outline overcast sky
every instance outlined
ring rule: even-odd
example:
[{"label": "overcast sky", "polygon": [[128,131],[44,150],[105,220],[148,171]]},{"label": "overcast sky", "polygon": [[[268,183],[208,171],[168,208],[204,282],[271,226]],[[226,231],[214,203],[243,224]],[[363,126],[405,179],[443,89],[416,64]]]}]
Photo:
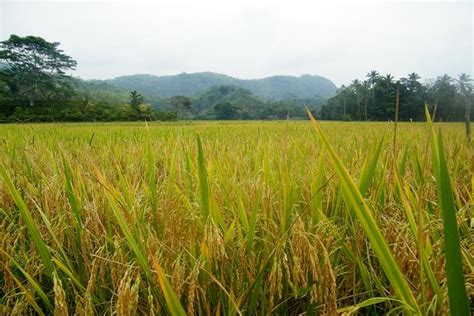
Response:
[{"label": "overcast sky", "polygon": [[220,72],[241,78],[259,78],[272,75],[286,74],[290,75],[313,74],[324,75],[339,85],[364,76],[369,70],[376,69],[382,74],[390,73],[399,78],[414,70],[424,78],[432,78],[445,73],[455,76],[463,72],[473,73],[473,1],[415,2],[383,2],[285,1],[212,1],[208,0],[176,1],[28,1],[0,0],[0,40],[7,39],[10,34],[41,36],[50,41],[60,42],[63,50],[79,62],[74,75],[87,79],[105,79],[127,74],[146,73],[160,75],[206,71]]}]

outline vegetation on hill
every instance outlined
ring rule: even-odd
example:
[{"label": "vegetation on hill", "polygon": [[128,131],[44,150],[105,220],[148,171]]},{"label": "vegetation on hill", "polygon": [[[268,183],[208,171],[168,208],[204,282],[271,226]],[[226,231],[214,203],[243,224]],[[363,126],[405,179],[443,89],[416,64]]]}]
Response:
[{"label": "vegetation on hill", "polygon": [[201,94],[193,98],[191,114],[196,118],[205,119],[284,119],[288,117],[293,118],[306,118],[305,106],[316,112],[326,100],[321,98],[303,99],[288,99],[276,101],[268,100],[257,96],[253,94],[248,90],[237,86],[229,85],[222,85],[213,87]]},{"label": "vegetation on hill", "polygon": [[299,77],[289,76],[274,76],[261,79],[244,80],[231,77],[226,75],[209,72],[204,72],[200,73],[183,73],[178,75],[170,76],[137,75],[123,76],[107,81],[117,87],[123,89],[140,91],[145,94],[157,97],[170,97],[176,95],[190,96],[198,94],[216,85],[232,85],[244,88],[258,96],[269,100],[294,99],[321,97],[327,98],[333,96],[336,91],[336,86],[329,80],[320,76],[304,75]]}]

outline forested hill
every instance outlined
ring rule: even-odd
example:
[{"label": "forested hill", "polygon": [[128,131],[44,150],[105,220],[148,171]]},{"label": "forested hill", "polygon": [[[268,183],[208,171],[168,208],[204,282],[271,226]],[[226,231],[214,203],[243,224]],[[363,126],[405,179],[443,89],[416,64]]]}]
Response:
[{"label": "forested hill", "polygon": [[121,76],[107,81],[117,88],[132,90],[136,90],[148,95],[158,97],[170,97],[176,95],[192,96],[217,85],[234,85],[247,89],[256,95],[268,99],[277,100],[295,98],[309,98],[317,96],[327,98],[335,95],[337,87],[333,82],[326,78],[314,75],[305,75],[297,77],[293,76],[274,76],[261,79],[244,80],[217,73],[207,72],[200,73],[184,73],[177,75],[168,76],[140,75]]}]

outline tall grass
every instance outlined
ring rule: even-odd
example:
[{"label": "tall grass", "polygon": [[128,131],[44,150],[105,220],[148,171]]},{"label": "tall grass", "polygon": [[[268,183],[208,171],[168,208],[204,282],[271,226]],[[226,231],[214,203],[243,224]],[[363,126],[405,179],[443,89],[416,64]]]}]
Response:
[{"label": "tall grass", "polygon": [[[145,314],[226,314],[387,314],[468,314],[473,312],[474,275],[472,231],[472,170],[462,124],[397,123],[396,149],[389,138],[394,126],[387,123],[332,123],[286,122],[200,122],[165,124],[56,124],[0,126],[0,298],[1,314],[114,314],[122,315]],[[431,128],[442,129],[442,140]]]}]

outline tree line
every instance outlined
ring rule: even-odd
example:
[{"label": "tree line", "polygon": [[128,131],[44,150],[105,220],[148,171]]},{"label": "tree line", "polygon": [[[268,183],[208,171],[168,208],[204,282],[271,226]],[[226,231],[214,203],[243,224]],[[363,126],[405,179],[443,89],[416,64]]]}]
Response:
[{"label": "tree line", "polygon": [[436,106],[436,121],[462,121],[471,118],[472,114],[470,110],[474,100],[470,75],[463,73],[457,78],[453,78],[445,74],[433,80],[422,83],[418,74],[412,73],[407,76],[396,80],[391,74],[381,75],[375,70],[367,73],[365,80],[354,79],[349,86],[342,85],[338,90],[336,96],[329,99],[321,109],[319,114],[320,118],[328,120],[385,121],[394,119],[397,90],[399,94],[399,119],[403,121],[415,121],[424,120],[424,108],[426,103],[433,110]]}]

